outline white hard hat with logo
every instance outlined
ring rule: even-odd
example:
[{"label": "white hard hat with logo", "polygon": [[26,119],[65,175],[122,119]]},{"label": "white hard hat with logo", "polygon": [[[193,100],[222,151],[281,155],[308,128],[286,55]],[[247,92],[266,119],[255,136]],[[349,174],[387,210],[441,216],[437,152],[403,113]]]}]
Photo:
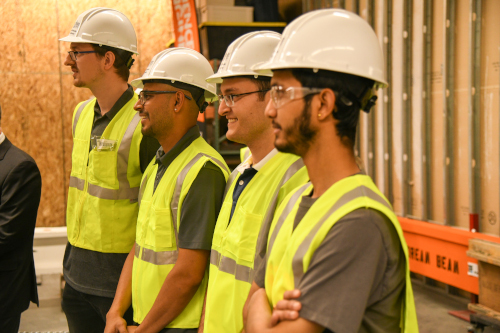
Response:
[{"label": "white hard hat with logo", "polygon": [[170,48],[161,52],[154,56],[142,77],[136,79],[131,82],[132,87],[142,88],[146,80],[164,80],[172,83],[179,82],[191,85],[205,90],[205,100],[210,101],[215,101],[217,97],[215,85],[206,82],[205,80],[208,76],[213,75],[213,71],[212,67],[208,61],[203,55],[196,51],[188,48],[178,47],[180,48]]},{"label": "white hard hat with logo", "polygon": [[265,71],[258,73],[253,70],[252,67],[268,61],[272,55],[281,38],[281,34],[271,31],[256,31],[245,34],[233,41],[229,46],[219,67],[217,73],[207,78],[207,82],[221,83],[224,78],[239,76],[247,76],[251,75],[256,77],[263,76],[272,77],[272,71]]},{"label": "white hard hat with logo", "polygon": [[73,27],[68,36],[60,39],[62,41],[77,43],[87,43],[103,45],[137,54],[137,39],[135,31],[129,19],[122,13],[114,9],[98,7],[87,10],[78,17]]},{"label": "white hard hat with logo", "polygon": [[323,70],[339,72],[367,78],[375,81],[376,86],[386,86],[384,59],[379,41],[374,31],[368,23],[356,14],[342,9],[321,9],[304,14],[293,21],[285,29],[281,39],[271,59],[266,63],[253,67],[258,72],[269,70],[301,68],[310,68],[314,70]]}]

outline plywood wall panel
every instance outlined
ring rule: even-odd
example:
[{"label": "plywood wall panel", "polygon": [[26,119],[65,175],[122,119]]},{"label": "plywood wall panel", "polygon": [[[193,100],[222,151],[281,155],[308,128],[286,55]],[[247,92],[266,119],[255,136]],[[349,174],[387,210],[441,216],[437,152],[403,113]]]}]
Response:
[{"label": "plywood wall panel", "polygon": [[445,139],[443,135],[444,124],[443,109],[443,63],[444,41],[444,7],[442,1],[433,1],[432,51],[432,56],[431,105],[432,113],[431,126],[431,173],[431,178],[432,205],[431,209],[432,213],[431,220],[441,223],[445,223],[445,218],[444,213],[445,209],[444,202],[444,160],[443,143]]},{"label": "plywood wall panel", "polygon": [[482,207],[480,217],[480,231],[499,236],[499,134],[499,92],[500,60],[499,56],[500,36],[500,1],[494,0],[483,0],[482,38],[481,57],[481,112],[481,150],[482,154],[481,165],[481,185],[482,191],[481,195],[482,203]]},{"label": "plywood wall panel", "polygon": [[169,41],[174,38],[172,22],[172,10],[170,1],[149,1],[146,6],[141,5],[138,10],[140,19],[140,25],[138,33],[138,37],[140,41],[139,46],[139,51],[140,55],[134,67],[133,71],[142,74],[146,69],[153,56],[166,48]]},{"label": "plywood wall panel", "polygon": [[18,31],[18,26],[20,23],[19,17],[20,7],[15,0],[4,0],[0,7],[0,22],[2,22],[2,28],[0,28],[1,33],[0,52],[0,73],[11,72],[22,72],[23,53],[22,44]]},{"label": "plywood wall panel", "polygon": [[17,2],[19,7],[17,20],[19,21],[18,26],[18,35],[22,45],[21,54],[22,52],[22,65],[23,73],[44,73],[57,74],[59,62],[57,55],[58,51],[57,32],[56,0],[49,0],[39,1],[26,0]]},{"label": "plywood wall panel", "polygon": [[[42,176],[42,196],[38,215],[37,226],[51,226],[60,225],[64,217],[63,213],[64,201],[64,183],[62,167],[63,163],[62,148],[62,138],[61,123],[59,114],[60,106],[60,99],[52,97],[59,95],[59,75],[25,74],[11,74],[3,76],[3,83],[0,87],[0,94],[4,95],[4,89],[8,88],[8,101],[2,105],[2,128],[13,143],[31,155],[36,161]],[[20,128],[22,132],[16,132]]]},{"label": "plywood wall panel", "polygon": [[453,135],[454,141],[454,195],[455,200],[451,203],[455,211],[455,221],[450,221],[452,225],[469,229],[469,145],[469,122],[468,118],[469,106],[469,95],[468,91],[469,81],[469,10],[469,0],[458,0],[456,4],[455,45],[455,62],[454,73],[455,77],[454,94],[454,109],[455,123]]}]

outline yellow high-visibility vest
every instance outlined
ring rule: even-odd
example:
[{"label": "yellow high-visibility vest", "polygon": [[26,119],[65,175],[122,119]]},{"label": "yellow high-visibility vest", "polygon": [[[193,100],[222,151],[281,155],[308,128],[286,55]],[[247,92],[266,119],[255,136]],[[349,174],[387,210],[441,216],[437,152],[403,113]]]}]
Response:
[{"label": "yellow high-visibility vest", "polygon": [[236,169],[231,175],[226,188],[226,193],[222,208],[217,221],[212,244],[209,281],[205,313],[204,329],[205,333],[240,332],[243,328],[242,311],[253,281],[254,271],[258,266],[265,254],[268,233],[276,208],[289,192],[308,181],[308,174],[302,160],[298,156],[284,153],[277,153],[258,171],[242,192],[237,202],[232,219],[229,221],[233,200],[232,194],[240,174]]},{"label": "yellow high-visibility vest", "polygon": [[138,113],[133,108],[138,98],[135,94],[133,98],[124,105],[107,126],[101,137],[114,144],[89,151],[91,133],[94,116],[95,97],[76,106],[73,118],[73,140],[72,163],[67,206],[67,229],[69,242],[74,246],[90,250],[106,253],[128,253],[134,244],[138,208],[137,201],[142,174],[140,167],[139,149],[142,138],[140,120]]},{"label": "yellow high-visibility vest", "polygon": [[267,295],[272,308],[282,299],[285,291],[297,289],[303,276],[307,271],[312,258],[316,250],[321,244],[335,223],[343,217],[357,209],[368,208],[376,210],[382,213],[390,219],[397,232],[404,252],[406,264],[406,280],[405,297],[402,307],[401,324],[402,332],[418,332],[418,327],[409,269],[408,250],[400,224],[388,201],[378,189],[369,176],[363,175],[356,175],[339,180],[323,194],[317,200],[294,230],[293,229],[295,216],[297,212],[301,197],[311,192],[312,185],[305,185],[286,198],[280,207],[272,224],[268,244],[268,260],[266,270],[265,283]]},{"label": "yellow high-visibility vest", "polygon": [[[227,180],[229,173],[229,169],[220,155],[200,137],[195,140],[182,152],[175,159],[166,170],[154,192],[154,184],[158,168],[158,164],[151,162],[144,174],[141,187],[140,204],[136,235],[135,254],[132,275],[132,304],[134,312],[134,321],[140,324],[151,309],[167,276],[175,265],[178,255],[178,231],[180,227],[180,220],[183,201],[202,167],[210,160],[220,168]],[[185,328],[197,328],[199,324],[207,285],[208,269],[204,278],[197,291],[183,312],[166,327]],[[202,191],[205,189],[196,189]]]}]

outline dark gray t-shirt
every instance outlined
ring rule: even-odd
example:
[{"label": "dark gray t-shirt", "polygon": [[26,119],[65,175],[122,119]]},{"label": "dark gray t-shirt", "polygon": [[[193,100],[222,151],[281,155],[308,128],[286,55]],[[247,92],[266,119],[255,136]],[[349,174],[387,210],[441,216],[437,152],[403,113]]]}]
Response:
[{"label": "dark gray t-shirt", "polygon": [[[345,216],[336,223],[314,254],[309,267],[299,284],[302,296],[298,299],[302,304],[301,317],[325,327],[325,332],[398,332],[401,312],[401,303],[404,299],[405,275],[405,259],[398,235],[390,220],[380,212],[369,209],[359,209]],[[303,197],[298,210],[294,224],[295,228],[316,199]],[[265,261],[256,272],[255,281],[260,287],[265,287]]]}]

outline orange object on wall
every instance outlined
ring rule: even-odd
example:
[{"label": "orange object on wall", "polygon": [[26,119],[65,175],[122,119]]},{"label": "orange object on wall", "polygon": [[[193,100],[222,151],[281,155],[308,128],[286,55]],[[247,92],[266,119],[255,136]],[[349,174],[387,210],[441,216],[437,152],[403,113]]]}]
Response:
[{"label": "orange object on wall", "polygon": [[461,289],[477,295],[479,292],[479,284],[477,274],[477,260],[467,256],[466,253],[469,247],[469,239],[475,238],[500,243],[500,238],[441,225],[399,217],[400,223],[404,232],[405,239],[408,245],[411,271]]},{"label": "orange object on wall", "polygon": [[185,47],[193,49],[199,52],[200,50],[199,38],[197,20],[195,3],[194,0],[172,0],[173,16],[175,39],[175,47]]}]

